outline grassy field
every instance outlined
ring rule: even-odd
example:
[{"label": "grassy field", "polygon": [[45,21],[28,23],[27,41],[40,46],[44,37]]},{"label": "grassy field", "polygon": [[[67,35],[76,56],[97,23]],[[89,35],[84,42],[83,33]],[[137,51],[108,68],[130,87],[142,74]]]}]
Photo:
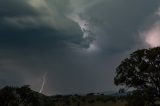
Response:
[{"label": "grassy field", "polygon": [[109,101],[105,103],[98,102],[90,103],[81,103],[80,101],[80,104],[76,103],[74,103],[68,104],[68,105],[62,102],[60,103],[55,103],[55,106],[125,106],[126,103],[121,101],[116,102],[116,103]]},{"label": "grassy field", "polygon": [[52,101],[54,102],[55,106],[125,106],[126,102],[125,104],[125,101],[121,100],[119,100],[115,97],[107,96],[96,96],[92,95],[94,96],[67,96],[57,97],[59,96],[55,97],[52,97]]}]

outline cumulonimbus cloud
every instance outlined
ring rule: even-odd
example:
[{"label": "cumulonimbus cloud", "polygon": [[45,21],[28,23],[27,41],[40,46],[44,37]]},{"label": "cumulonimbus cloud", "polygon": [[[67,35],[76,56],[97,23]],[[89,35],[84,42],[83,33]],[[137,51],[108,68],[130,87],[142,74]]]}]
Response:
[{"label": "cumulonimbus cloud", "polygon": [[160,46],[160,22],[159,18],[160,16],[159,14],[160,12],[158,8],[157,11],[151,16],[149,21],[151,21],[151,23],[147,26],[143,26],[147,28],[143,30],[141,30],[139,34],[143,44],[147,46],[148,47],[156,47]]},{"label": "cumulonimbus cloud", "polygon": [[156,47],[160,46],[160,26],[155,26],[153,27],[149,30],[145,32],[141,33],[144,37],[145,43],[149,45],[151,47]]}]

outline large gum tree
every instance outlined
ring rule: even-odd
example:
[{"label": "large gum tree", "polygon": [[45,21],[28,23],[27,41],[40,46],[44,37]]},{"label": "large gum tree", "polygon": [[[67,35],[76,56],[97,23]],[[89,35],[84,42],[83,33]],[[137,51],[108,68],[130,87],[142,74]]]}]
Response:
[{"label": "large gum tree", "polygon": [[125,87],[126,88],[131,88],[135,90],[136,91],[140,91],[141,95],[142,95],[149,99],[148,100],[150,103],[151,101],[153,105],[158,97],[159,99],[160,97],[160,47],[155,47],[157,48],[144,49],[138,50],[132,53],[129,58],[124,59],[116,69],[116,75],[114,79],[114,83],[117,85],[120,85]]}]

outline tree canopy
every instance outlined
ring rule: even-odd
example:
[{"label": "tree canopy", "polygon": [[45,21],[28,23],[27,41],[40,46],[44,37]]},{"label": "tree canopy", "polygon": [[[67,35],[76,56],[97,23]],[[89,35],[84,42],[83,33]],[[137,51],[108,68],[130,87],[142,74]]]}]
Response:
[{"label": "tree canopy", "polygon": [[122,61],[120,65],[116,68],[116,75],[114,79],[114,83],[117,85],[121,85],[126,87],[128,88],[132,88],[136,90],[141,90],[145,91],[149,94],[150,93],[152,98],[160,97],[160,47],[155,47],[157,48],[144,49],[138,50],[129,55],[131,56],[127,58]]}]

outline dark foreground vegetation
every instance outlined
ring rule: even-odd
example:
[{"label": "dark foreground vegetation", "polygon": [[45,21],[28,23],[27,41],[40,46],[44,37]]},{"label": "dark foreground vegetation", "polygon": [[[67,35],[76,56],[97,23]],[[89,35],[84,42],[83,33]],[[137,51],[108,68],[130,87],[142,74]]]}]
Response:
[{"label": "dark foreground vegetation", "polygon": [[46,96],[37,92],[34,91],[29,88],[29,86],[23,86],[19,88],[20,87],[10,87],[6,86],[0,90],[0,106],[125,106],[125,101],[119,97],[113,96],[109,96],[101,94],[96,94],[96,95],[92,93],[88,94],[84,96],[76,95],[66,95]]}]

